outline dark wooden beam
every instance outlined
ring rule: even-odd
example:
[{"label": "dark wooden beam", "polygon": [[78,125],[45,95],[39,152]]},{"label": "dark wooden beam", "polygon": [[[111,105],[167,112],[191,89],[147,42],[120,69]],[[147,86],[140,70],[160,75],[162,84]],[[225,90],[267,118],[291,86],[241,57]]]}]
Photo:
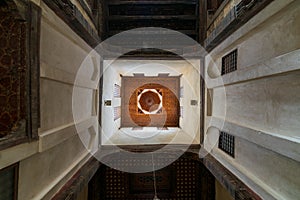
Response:
[{"label": "dark wooden beam", "polygon": [[[193,155],[196,155],[197,159],[194,160],[200,161],[199,158],[198,153],[200,149],[200,144],[193,144],[189,145],[181,144],[168,144],[168,145],[166,148],[166,146],[167,144],[155,144],[153,145],[118,145],[117,147],[124,150],[131,152],[137,152],[135,153],[144,152],[152,152],[162,148],[165,147],[165,152],[168,153],[176,152],[186,150],[186,152],[193,153]],[[102,145],[101,147],[101,151],[112,151],[112,153],[116,153],[115,152],[116,146],[106,145]]]},{"label": "dark wooden beam", "polygon": [[153,0],[121,0],[109,0],[108,3],[110,5],[114,5],[131,4],[197,4],[197,0],[165,0],[161,1]]},{"label": "dark wooden beam", "polygon": [[197,16],[193,15],[110,15],[108,18],[108,20],[118,20],[122,21],[129,20],[159,20],[157,19],[164,20],[172,20],[170,19],[179,20],[196,20],[197,18]]},{"label": "dark wooden beam", "polygon": [[206,38],[206,34],[207,20],[207,0],[199,0],[199,18],[198,16],[199,24],[199,38],[198,42],[203,46]]}]

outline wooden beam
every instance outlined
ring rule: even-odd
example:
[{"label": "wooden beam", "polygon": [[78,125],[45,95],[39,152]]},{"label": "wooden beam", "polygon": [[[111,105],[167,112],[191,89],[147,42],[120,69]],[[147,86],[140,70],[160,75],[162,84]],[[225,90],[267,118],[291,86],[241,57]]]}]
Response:
[{"label": "wooden beam", "polygon": [[113,20],[123,21],[130,20],[173,20],[196,20],[197,18],[197,16],[195,15],[110,15],[108,18],[108,20],[112,21]]},{"label": "wooden beam", "polygon": [[109,0],[108,3],[108,5],[115,5],[132,4],[197,4],[197,0],[162,0],[164,1],[151,0],[147,1],[143,0]]}]

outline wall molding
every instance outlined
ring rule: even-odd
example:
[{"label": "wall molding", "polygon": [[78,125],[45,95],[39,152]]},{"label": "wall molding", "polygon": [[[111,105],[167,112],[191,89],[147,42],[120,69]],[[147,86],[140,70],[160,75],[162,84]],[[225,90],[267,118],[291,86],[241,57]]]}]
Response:
[{"label": "wall molding", "polygon": [[[213,88],[236,84],[247,81],[263,78],[270,76],[280,75],[281,74],[291,72],[296,70],[300,70],[300,62],[299,57],[300,53],[300,49],[272,58],[263,62],[252,65],[247,67],[219,77],[214,79],[207,76],[207,85],[209,88]],[[212,67],[217,67],[215,66],[209,66]],[[208,68],[206,66],[206,71]]]},{"label": "wall molding", "polygon": [[62,172],[60,176],[57,177],[42,190],[41,190],[39,194],[32,198],[32,200],[46,200],[50,199],[58,192],[60,188],[62,188],[64,184],[66,184],[70,179],[76,172],[78,170],[89,160],[91,156],[88,151],[87,153],[83,153],[77,160],[76,159],[70,167],[63,172]]},{"label": "wall molding", "polygon": [[83,120],[75,125],[75,122],[74,122],[58,127],[39,133],[40,140],[39,141],[39,152],[42,152],[47,150],[71,138],[76,135],[78,131],[80,133],[86,130],[93,125],[96,119],[96,117],[90,117],[89,119]]},{"label": "wall molding", "polygon": [[299,142],[291,140],[282,136],[264,132],[259,130],[251,129],[253,128],[246,127],[233,123],[234,122],[225,121],[223,127],[223,120],[219,118],[215,117],[212,117],[211,120],[210,126],[213,126],[218,128],[218,129],[226,131],[235,136],[244,139],[261,147],[270,150],[283,156],[287,157],[296,161],[300,162],[300,149]]},{"label": "wall molding", "polygon": [[78,76],[76,78],[76,74],[71,73],[57,68],[51,67],[48,65],[42,62],[41,63],[41,75],[40,73],[41,78],[42,78],[63,83],[66,84],[79,87],[90,89],[96,89],[98,88],[98,84],[97,81],[94,81],[90,80],[90,77]]},{"label": "wall molding", "polygon": [[34,141],[30,143],[25,143],[17,145],[13,147],[0,151],[0,161],[1,159],[0,165],[0,169],[1,169],[10,165],[14,163],[18,162],[27,158],[37,153],[38,151],[39,142],[38,141]]}]

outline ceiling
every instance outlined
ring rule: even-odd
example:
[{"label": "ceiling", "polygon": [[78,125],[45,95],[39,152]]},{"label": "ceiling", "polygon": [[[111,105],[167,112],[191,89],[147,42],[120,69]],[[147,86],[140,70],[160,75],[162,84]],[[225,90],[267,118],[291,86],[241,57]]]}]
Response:
[{"label": "ceiling", "polygon": [[159,27],[166,28],[179,31],[187,35],[196,40],[197,40],[198,36],[198,1],[194,0],[161,0],[163,1],[153,0],[106,0],[106,15],[105,19],[107,32],[106,37],[109,37],[117,33],[127,30],[135,28],[148,27]]},{"label": "ceiling", "polygon": [[[179,127],[179,97],[180,77],[179,76],[175,77],[122,77],[122,88],[121,123],[121,127],[151,126],[154,127]],[[154,107],[156,101],[154,97],[156,97],[153,92],[149,93],[151,95],[146,95],[145,98],[141,97],[138,101],[138,96],[146,89],[150,89],[157,90],[162,96],[162,108],[158,110],[158,112],[154,114],[144,114],[142,107],[147,107],[149,99],[149,107]],[[157,104],[161,103],[157,95]],[[138,102],[141,104],[141,108],[138,107]]]},{"label": "ceiling", "polygon": [[[156,0],[107,0],[105,3],[105,14],[104,18],[105,24],[105,39],[109,38],[123,31],[138,28],[151,27],[164,28],[177,31],[179,32],[167,31],[162,33],[155,29],[150,35],[148,31],[140,31],[129,34],[122,40],[117,40],[114,45],[120,45],[127,48],[132,49],[133,52],[127,53],[127,55],[134,55],[139,53],[146,54],[161,54],[165,55],[170,54],[170,50],[176,53],[174,54],[178,54],[183,50],[177,50],[180,49],[177,45],[186,46],[190,46],[194,43],[189,40],[198,41],[199,35],[199,21],[198,19],[199,15],[198,0],[164,0],[160,1]],[[163,49],[161,48],[151,48],[154,46],[160,46],[167,47],[164,51],[156,49]],[[177,32],[183,33],[191,39],[182,39],[182,35]],[[173,45],[176,43],[180,43],[180,44]],[[154,32],[159,32],[158,34]]]}]

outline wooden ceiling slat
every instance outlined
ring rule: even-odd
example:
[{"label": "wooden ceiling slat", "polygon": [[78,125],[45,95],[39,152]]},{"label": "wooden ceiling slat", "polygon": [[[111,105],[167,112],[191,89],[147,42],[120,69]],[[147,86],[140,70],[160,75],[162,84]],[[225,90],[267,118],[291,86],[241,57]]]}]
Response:
[{"label": "wooden ceiling slat", "polygon": [[156,0],[111,0],[106,2],[108,3],[106,4],[110,5],[114,5],[131,4],[197,4],[197,1],[195,0],[166,0],[162,1]]},{"label": "wooden ceiling slat", "polygon": [[193,15],[150,15],[146,16],[138,15],[110,15],[108,18],[108,20],[143,20],[155,20],[159,19],[168,20],[173,19],[178,20],[196,20],[197,18],[197,16]]}]

